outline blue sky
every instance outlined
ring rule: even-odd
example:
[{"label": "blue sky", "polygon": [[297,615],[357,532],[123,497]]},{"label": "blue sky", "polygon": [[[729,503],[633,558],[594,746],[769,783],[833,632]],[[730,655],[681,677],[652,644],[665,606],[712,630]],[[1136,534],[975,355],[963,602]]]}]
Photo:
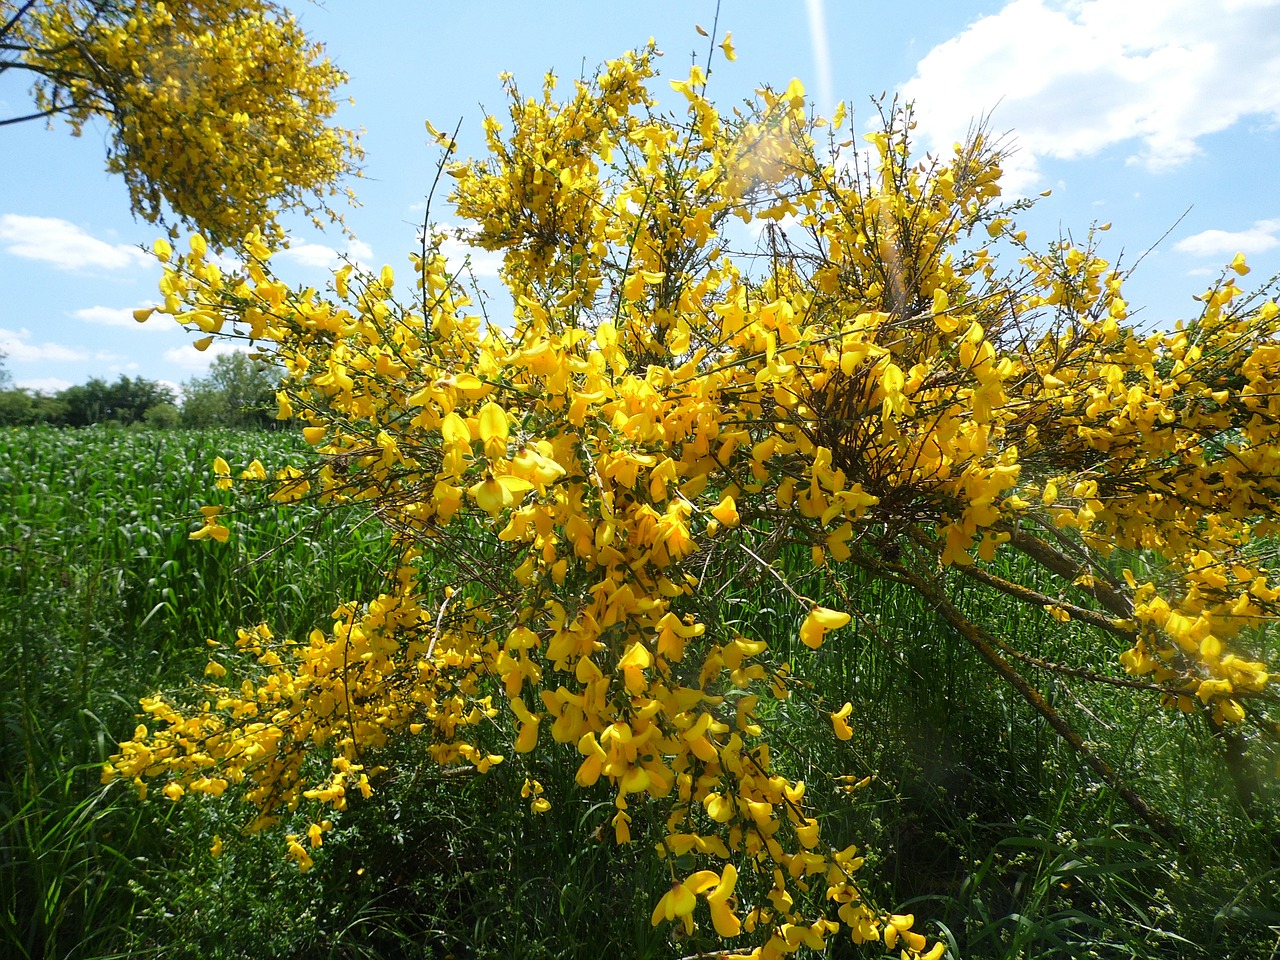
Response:
[{"label": "blue sky", "polygon": [[[921,148],[948,147],[981,114],[1018,148],[1008,167],[1008,187],[1027,195],[1053,190],[1025,220],[1034,241],[1045,243],[1066,231],[1082,237],[1091,222],[1112,222],[1102,253],[1130,265],[1172,227],[1172,233],[1144,261],[1126,289],[1140,324],[1165,327],[1195,311],[1191,296],[1203,290],[1238,250],[1246,253],[1260,283],[1280,268],[1280,0],[1010,0],[874,3],[861,0],[721,1],[718,32],[732,30],[738,62],[715,61],[710,93],[727,108],[764,82],[780,88],[798,76],[823,112],[846,99],[862,129],[875,117],[870,96],[897,92],[916,103]],[[685,77],[694,51],[704,60],[707,45],[693,25],[713,26],[715,0],[631,4],[481,0],[450,5],[397,0],[328,0],[322,5],[293,5],[308,31],[351,76],[342,122],[365,129],[366,178],[354,183],[363,205],[346,216],[359,241],[298,228],[293,249],[278,258],[277,267],[292,280],[321,284],[340,249],[371,266],[406,264],[439,153],[427,143],[424,119],[449,130],[461,119],[461,151],[480,151],[483,110],[504,110],[498,74],[507,69],[531,92],[549,68],[569,80],[653,36],[665,54],[659,65],[666,80]],[[29,123],[0,128],[5,174],[0,180],[0,347],[17,384],[50,391],[95,377],[142,376],[176,384],[203,373],[215,352],[194,352],[190,336],[166,318],[135,324],[131,310],[154,302],[158,269],[138,247],[150,245],[160,231],[130,218],[124,183],[104,173],[105,130],[91,127],[77,140],[62,128]],[[27,111],[27,84],[11,71],[0,82],[0,118]],[[674,107],[678,96],[662,83],[657,92]],[[491,270],[493,261],[477,257],[478,272]]]}]

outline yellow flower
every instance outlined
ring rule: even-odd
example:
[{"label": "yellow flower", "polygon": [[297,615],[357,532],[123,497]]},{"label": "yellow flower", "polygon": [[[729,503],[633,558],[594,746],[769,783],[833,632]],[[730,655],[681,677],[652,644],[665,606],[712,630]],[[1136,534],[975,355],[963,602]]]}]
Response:
[{"label": "yellow flower", "polygon": [[654,663],[652,655],[642,642],[634,642],[618,661],[618,668],[622,671],[627,688],[635,695],[640,695],[644,688],[645,683],[643,671],[649,668]]},{"label": "yellow flower", "polygon": [[511,707],[519,722],[519,731],[514,746],[515,751],[522,753],[530,752],[537,744],[539,729],[540,717],[531,713],[523,701],[518,695],[511,699]]},{"label": "yellow flower", "polygon": [[597,781],[603,769],[603,765],[608,759],[608,755],[600,745],[593,733],[589,732],[582,735],[577,744],[578,751],[585,757],[578,769],[575,779],[582,787],[589,787]]},{"label": "yellow flower", "polygon": [[223,490],[231,489],[233,485],[230,475],[230,468],[226,460],[218,455],[213,462],[213,467],[216,479],[215,484],[218,489]]},{"label": "yellow flower", "polygon": [[732,62],[736,60],[736,53],[731,41],[731,32],[727,32],[721,44],[719,45],[725,56],[727,61]]},{"label": "yellow flower", "polygon": [[830,717],[836,737],[844,742],[852,739],[853,731],[846,721],[852,711],[852,704],[847,701],[839,711],[830,713]]},{"label": "yellow flower", "polygon": [[288,466],[276,473],[277,489],[270,496],[272,500],[283,503],[291,503],[301,499],[310,491],[310,482],[298,467]]},{"label": "yellow flower", "polygon": [[718,522],[729,528],[737,526],[740,520],[735,500],[732,496],[725,496],[716,507],[709,510]]},{"label": "yellow flower", "polygon": [[724,866],[723,872],[715,888],[707,894],[713,925],[717,933],[722,937],[728,938],[737,936],[741,931],[741,923],[729,905],[729,900],[732,895],[737,877],[737,871],[731,862]]},{"label": "yellow flower", "polygon": [[494,517],[504,509],[512,506],[515,502],[515,494],[524,492],[533,488],[533,484],[522,478],[511,475],[495,477],[490,472],[485,479],[471,486],[467,491],[480,507]]},{"label": "yellow flower", "polygon": [[[565,469],[558,463],[541,452],[529,447],[523,447],[511,461],[511,468],[514,475],[530,481],[540,490],[566,474]],[[549,443],[546,448],[550,449]]]},{"label": "yellow flower", "polygon": [[203,527],[189,535],[189,539],[196,540],[208,538],[212,539],[217,542],[225,542],[229,539],[230,531],[227,527],[217,524],[211,524]]},{"label": "yellow flower", "polygon": [[229,537],[230,530],[219,522],[218,518],[224,509],[220,506],[202,506],[200,511],[204,519],[204,526],[189,535],[189,539],[196,540],[209,538],[219,542],[226,542]]},{"label": "yellow flower", "polygon": [[809,648],[817,650],[822,644],[826,632],[843,627],[851,621],[851,615],[820,606],[815,606],[806,618],[800,629],[800,638]]},{"label": "yellow flower", "polygon": [[903,940],[907,951],[918,953],[923,950],[927,942],[925,937],[911,931],[914,921],[914,915],[892,915],[883,932],[883,941],[886,949],[891,950],[895,947],[899,938]]},{"label": "yellow flower", "polygon": [[306,848],[299,841],[298,835],[290,834],[286,838],[288,856],[296,862],[300,871],[304,873],[310,870],[313,865],[313,860]]},{"label": "yellow flower", "polygon": [[710,793],[704,801],[704,805],[710,818],[717,822],[728,822],[736,812],[736,808],[732,800],[717,793]]},{"label": "yellow flower", "polygon": [[521,790],[521,796],[526,799],[531,799],[530,809],[534,814],[546,813],[551,807],[550,802],[543,797],[544,789],[539,781],[526,778]]},{"label": "yellow flower", "polygon": [[661,898],[651,914],[651,925],[656,926],[664,920],[682,920],[687,933],[692,933],[694,928],[692,914],[696,904],[696,895],[720,882],[721,877],[711,870],[702,870],[691,875],[682,882],[673,883],[669,891]]},{"label": "yellow flower", "polygon": [[479,415],[479,434],[489,457],[505,457],[509,431],[508,418],[505,410],[491,400],[481,408]]}]

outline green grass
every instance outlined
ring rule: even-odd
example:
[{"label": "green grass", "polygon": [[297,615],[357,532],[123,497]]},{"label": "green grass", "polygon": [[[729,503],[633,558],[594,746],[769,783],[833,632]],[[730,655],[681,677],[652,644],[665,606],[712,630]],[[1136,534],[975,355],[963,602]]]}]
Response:
[{"label": "green grass", "polygon": [[[26,428],[0,430],[0,611],[5,655],[0,665],[0,921],[1,953],[22,957],[90,957],[132,952],[137,924],[157,898],[150,881],[190,855],[174,841],[198,831],[199,819],[155,803],[139,805],[125,788],[100,786],[100,766],[135,726],[138,698],[162,688],[183,688],[198,678],[209,653],[204,638],[228,639],[233,627],[266,619],[283,631],[310,628],[343,596],[359,596],[376,586],[383,558],[382,534],[370,524],[354,530],[352,519],[302,510],[260,516],[224,549],[187,539],[200,505],[216,501],[209,464],[219,454],[243,468],[256,455],[275,467],[299,459],[306,445],[292,434],[145,432],[98,428],[80,431]],[[248,561],[284,541],[266,564]]]},{"label": "green grass", "polygon": [[[238,523],[227,546],[188,540],[199,505],[218,501],[208,464],[220,454],[238,471],[257,455],[271,468],[306,457],[305,443],[292,434],[25,429],[0,430],[0,955],[24,958],[102,957],[688,957],[716,947],[702,938],[677,942],[647,919],[669,868],[650,854],[661,824],[638,809],[629,848],[597,836],[612,810],[604,790],[577,787],[571,747],[511,759],[486,777],[448,776],[426,763],[413,740],[392,747],[377,794],[342,816],[305,877],[286,863],[276,837],[238,838],[247,811],[234,802],[138,800],[126,785],[101,786],[100,765],[135,728],[138,698],[159,689],[190,690],[209,656],[205,638],[227,641],[236,627],[267,620],[278,633],[301,634],[324,620],[339,599],[367,597],[378,589],[387,560],[383,532],[354,515],[274,508]],[[915,594],[847,571],[817,572],[799,583],[808,596],[849,596],[864,615],[815,653],[792,641],[797,609],[766,577],[729,578],[713,614],[719,622],[765,637],[807,683],[790,698],[762,714],[783,772],[806,781],[829,843],[864,843],[877,899],[916,916],[960,958],[1273,958],[1280,955],[1280,832],[1275,817],[1245,815],[1206,730],[1127,691],[1072,683],[1024,668],[1046,697],[1151,804],[1175,820],[1184,838],[1180,850],[1154,837]],[[1000,604],[957,583],[961,606],[1044,660],[1078,661],[1083,632]],[[539,817],[517,798],[525,776],[539,778],[554,804]],[[854,739],[834,741],[825,714],[850,700]],[[1263,776],[1263,809],[1280,810],[1273,770]],[[808,555],[782,552],[780,566],[801,570]],[[834,778],[872,778],[852,795]],[[221,859],[207,852],[215,834],[228,839]],[[831,956],[861,955],[842,940]]]},{"label": "green grass", "polygon": [[[835,770],[875,778],[840,819],[850,838],[873,837],[876,871],[886,881],[887,899],[927,919],[962,957],[1273,957],[1280,941],[1275,821],[1248,821],[1224,777],[1219,757],[1199,721],[1169,714],[1140,694],[1075,682],[1023,668],[1052,704],[1152,806],[1172,816],[1183,835],[1185,848],[1175,849],[1152,834],[1112,792],[1102,788],[1046,724],[913,594],[893,585],[856,581],[842,584],[879,627],[855,624],[850,637],[815,654],[795,650],[816,697],[831,705],[852,699],[857,736],[847,744],[815,736],[804,774]],[[990,596],[958,586],[966,611],[1034,655],[1052,662],[1079,662],[1081,635],[1043,615],[993,604]],[[1273,810],[1280,798],[1272,782],[1267,789]],[[798,709],[793,724],[805,723]]]}]

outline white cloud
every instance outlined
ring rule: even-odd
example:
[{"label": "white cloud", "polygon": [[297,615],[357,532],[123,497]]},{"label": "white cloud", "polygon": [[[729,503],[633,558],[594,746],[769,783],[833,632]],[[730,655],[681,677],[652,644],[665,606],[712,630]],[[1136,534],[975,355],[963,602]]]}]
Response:
[{"label": "white cloud", "polygon": [[[338,268],[344,263],[337,249],[327,245],[318,243],[299,243],[277,253],[278,257],[289,260],[301,266],[313,268]],[[372,248],[365,242],[353,239],[347,247],[346,258],[360,266],[364,262],[372,260],[373,254]]]},{"label": "white cloud", "polygon": [[1177,251],[1198,256],[1233,256],[1237,251],[1250,255],[1263,253],[1280,245],[1280,219],[1257,220],[1250,228],[1238,231],[1228,231],[1217,229],[1209,229],[1182,239],[1174,246]]},{"label": "white cloud", "polygon": [[348,256],[354,261],[372,261],[373,257],[373,251],[370,245],[360,240],[352,240],[348,247]]},{"label": "white cloud", "polygon": [[68,388],[73,385],[72,381],[54,377],[33,378],[19,379],[14,382],[17,387],[45,394],[52,394]]},{"label": "white cloud", "polygon": [[218,267],[224,275],[240,271],[244,265],[243,261],[236,255],[228,251],[217,253],[210,250],[206,252],[205,257],[206,262],[211,263]]},{"label": "white cloud", "polygon": [[72,362],[90,360],[91,356],[85,351],[48,341],[41,343],[31,342],[31,332],[25,328],[14,331],[0,328],[0,350],[8,361],[19,363],[44,362]]},{"label": "white cloud", "polygon": [[[769,230],[776,230],[795,239],[804,236],[807,229],[803,224],[802,217],[795,214],[788,213],[776,220],[770,220],[757,217],[744,226],[744,233],[758,245],[763,243],[762,239]],[[730,226],[737,226],[730,220]]]},{"label": "white cloud", "polygon": [[[142,330],[153,333],[159,332],[163,333],[172,332],[180,329],[171,317],[156,313],[147,322],[140,323],[133,317],[134,307],[117,308],[98,305],[73,311],[71,315],[76,318],[92,324],[119,327],[134,330]],[[139,304],[145,308],[153,304]]]},{"label": "white cloud", "polygon": [[70,270],[97,268],[116,270],[131,269],[155,264],[154,258],[139,248],[125,244],[113,244],[97,239],[77,225],[63,219],[4,214],[0,216],[0,241],[9,255],[50,263],[59,269]]},{"label": "white cloud", "polygon": [[1130,161],[1156,171],[1178,165],[1200,152],[1199,140],[1253,115],[1280,121],[1280,0],[1241,0],[1223,5],[1194,0],[1013,0],[997,13],[977,20],[957,36],[935,47],[921,61],[901,93],[916,103],[918,127],[928,149],[946,148],[964,135],[970,120],[991,114],[991,130],[1013,132],[1018,151],[1006,165],[1008,187],[1025,191],[1038,182],[1040,158],[1072,159],[1092,155],[1115,144],[1133,143]]},{"label": "white cloud", "polygon": [[319,243],[303,243],[293,245],[277,254],[278,257],[292,261],[303,266],[319,268],[327,267],[338,260],[338,252],[333,248]]},{"label": "white cloud", "polygon": [[502,263],[502,256],[480,248],[469,245],[452,235],[447,235],[440,245],[440,251],[444,256],[451,270],[460,271],[469,257],[471,274],[478,278],[489,277],[497,277]]},{"label": "white cloud", "polygon": [[236,352],[246,352],[226,341],[216,341],[203,351],[197,350],[191,343],[166,350],[163,355],[164,360],[169,364],[180,369],[183,373],[193,376],[201,376],[207,373],[215,357]]}]

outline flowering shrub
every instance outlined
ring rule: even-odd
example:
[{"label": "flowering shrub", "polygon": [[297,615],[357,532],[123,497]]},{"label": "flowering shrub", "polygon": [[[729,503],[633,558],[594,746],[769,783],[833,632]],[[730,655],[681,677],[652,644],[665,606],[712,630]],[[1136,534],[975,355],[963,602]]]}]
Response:
[{"label": "flowering shrub", "polygon": [[218,246],[237,244],[252,227],[275,241],[284,237],[274,217],[283,209],[339,218],[325,203],[362,156],[355,132],[328,124],[337,109],[333,93],[347,79],[307,37],[287,9],[265,0],[211,0],[171,4],[146,0],[121,3],[98,0],[66,0],[4,5],[0,35],[6,53],[0,67],[26,70],[36,77],[33,93],[38,112],[29,118],[64,116],[77,136],[92,117],[106,117],[112,128],[107,170],[125,176],[134,212],[152,223],[162,219],[167,209],[183,223],[196,225]]},{"label": "flowering shrub", "polygon": [[[351,797],[376,789],[380,747],[413,736],[435,763],[490,767],[561,743],[574,751],[577,783],[612,796],[611,836],[627,844],[637,809],[658,818],[673,885],[654,899],[653,924],[710,925],[736,956],[779,957],[841,936],[933,960],[944,950],[871,898],[858,849],[827,846],[803,784],[779,774],[765,717],[803,683],[803,657],[788,663],[789,638],[757,634],[720,616],[724,584],[746,574],[771,578],[792,604],[796,636],[808,649],[836,645],[859,610],[857,595],[809,596],[774,561],[780,543],[806,545],[814,568],[851,569],[912,586],[1160,834],[1176,828],[1135,794],[1020,673],[1023,662],[1156,697],[1259,752],[1275,750],[1275,688],[1263,630],[1280,609],[1268,559],[1280,481],[1279,306],[1224,279],[1204,294],[1201,315],[1174,330],[1142,334],[1129,324],[1121,277],[1087,245],[1032,250],[1000,193],[1000,151],[978,132],[944,158],[912,155],[910,112],[888,109],[866,155],[850,154],[842,110],[830,121],[811,117],[798,81],[726,116],[707,99],[702,69],[670,85],[685,99],[683,113],[660,113],[649,91],[655,51],[625,54],[557,101],[553,77],[531,98],[508,79],[509,118],[486,120],[489,157],[448,167],[471,244],[504,254],[501,275],[515,306],[510,323],[484,323],[430,231],[406,281],[341,268],[329,293],[290,289],[271,274],[267,241],[251,234],[244,268],[229,273],[209,259],[199,236],[181,256],[162,241],[164,312],[210,336],[247,335],[286,371],[278,416],[300,420],[318,458],[310,471],[216,462],[216,485],[246,498],[361,505],[394,532],[399,558],[383,595],[338,606],[329,629],[282,639],[260,624],[210,660],[202,702],[147,699],[146,720],[113,760],[107,777],[163,782],[166,796],[235,791],[258,808],[251,829],[292,822],[287,851],[303,870]],[[1079,638],[1076,664],[1043,664],[952,602],[953,586],[970,581],[1053,618]],[[236,512],[209,508],[195,537],[225,540]],[[1035,561],[1036,579],[1015,583],[999,560],[1017,552]],[[526,779],[520,795],[539,813],[557,802],[538,780]],[[830,704],[831,736],[849,740],[851,704]]]}]

